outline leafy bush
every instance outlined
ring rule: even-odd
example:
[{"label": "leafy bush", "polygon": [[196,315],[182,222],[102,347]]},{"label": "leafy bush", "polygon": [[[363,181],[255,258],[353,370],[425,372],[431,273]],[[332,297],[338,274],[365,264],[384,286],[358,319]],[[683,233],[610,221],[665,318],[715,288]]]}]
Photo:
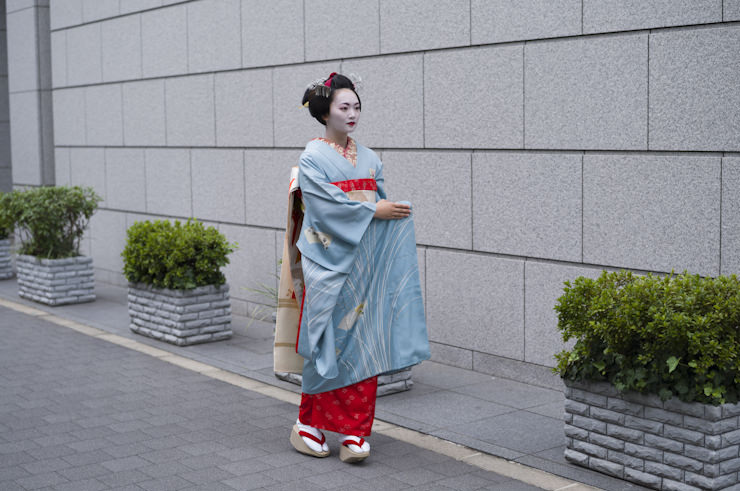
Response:
[{"label": "leafy bush", "polygon": [[60,186],[58,187],[41,187],[20,191],[12,191],[10,199],[10,210],[16,224],[19,228],[21,245],[19,253],[52,259],[79,256],[79,242],[101,198],[90,188]]},{"label": "leafy bush", "polygon": [[153,222],[147,221],[134,223],[127,231],[127,243],[122,254],[124,261],[124,274],[128,281],[135,283],[144,283],[158,288],[181,289],[190,289],[211,284],[220,285],[225,283],[225,278],[219,269],[229,263],[228,254],[236,250],[237,244],[229,244],[224,236],[213,227],[206,227],[195,219],[189,219],[186,223],[157,220]]},{"label": "leafy bush", "polygon": [[558,326],[565,341],[575,338],[573,349],[563,351],[556,356],[558,364],[555,369],[563,378],[573,380],[607,380],[621,391],[628,390],[658,394],[664,400],[676,396],[681,400],[716,404],[737,402],[740,394],[740,283],[736,276],[709,278],[685,274],[661,277],[652,275],[640,276],[624,271],[609,273],[605,271],[597,280],[579,277],[572,284],[566,280],[563,295],[559,298],[555,309],[558,313]]},{"label": "leafy bush", "polygon": [[12,193],[4,193],[0,192],[0,239],[7,239],[13,230],[15,221],[14,210],[11,200],[12,198]]}]

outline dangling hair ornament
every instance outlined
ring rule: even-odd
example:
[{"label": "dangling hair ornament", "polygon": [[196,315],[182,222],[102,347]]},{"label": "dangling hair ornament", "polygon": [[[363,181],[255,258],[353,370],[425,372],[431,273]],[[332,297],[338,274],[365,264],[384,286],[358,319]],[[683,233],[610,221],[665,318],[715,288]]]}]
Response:
[{"label": "dangling hair ornament", "polygon": [[355,92],[359,93],[360,92],[361,92],[364,86],[363,81],[360,75],[353,73],[349,73],[348,78],[352,81],[354,88]]},{"label": "dangling hair ornament", "polygon": [[336,72],[332,72],[327,79],[320,78],[314,81],[308,85],[307,89],[314,92],[313,96],[302,106],[307,108],[312,98],[317,96],[322,97],[329,97],[331,93],[331,82],[333,78],[337,73]]}]

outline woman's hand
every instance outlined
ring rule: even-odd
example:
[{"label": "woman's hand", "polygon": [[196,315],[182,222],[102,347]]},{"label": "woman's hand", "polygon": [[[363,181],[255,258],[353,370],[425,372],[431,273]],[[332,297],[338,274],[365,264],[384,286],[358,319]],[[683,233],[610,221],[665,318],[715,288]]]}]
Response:
[{"label": "woman's hand", "polygon": [[407,217],[411,214],[411,209],[409,205],[397,203],[385,200],[381,200],[376,203],[376,211],[374,215],[375,218],[384,219],[402,219]]}]

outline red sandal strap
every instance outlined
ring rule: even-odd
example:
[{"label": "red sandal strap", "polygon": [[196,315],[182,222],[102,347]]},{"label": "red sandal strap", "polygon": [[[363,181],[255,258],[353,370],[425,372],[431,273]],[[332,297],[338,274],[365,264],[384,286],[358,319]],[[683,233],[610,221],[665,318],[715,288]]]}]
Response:
[{"label": "red sandal strap", "polygon": [[361,448],[365,441],[364,438],[360,438],[359,443],[353,440],[348,438],[343,441],[342,444],[343,445],[348,447],[351,443],[352,444],[356,445]]},{"label": "red sandal strap", "polygon": [[299,435],[303,437],[306,437],[314,441],[320,445],[324,444],[326,440],[324,435],[322,434],[320,439],[308,432],[304,431],[300,430],[302,431],[299,431]]}]

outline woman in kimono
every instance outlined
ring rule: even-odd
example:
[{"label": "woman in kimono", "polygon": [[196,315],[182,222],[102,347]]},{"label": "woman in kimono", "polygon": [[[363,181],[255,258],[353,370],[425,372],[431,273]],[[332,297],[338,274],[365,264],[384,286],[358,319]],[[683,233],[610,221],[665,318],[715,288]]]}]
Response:
[{"label": "woman in kimono", "polygon": [[329,456],[329,448],[322,430],[340,433],[340,459],[346,462],[358,462],[369,456],[370,446],[364,438],[370,434],[374,416],[378,375],[409,367],[430,357],[419,278],[415,238],[410,203],[387,201],[381,162],[375,153],[349,137],[359,122],[361,103],[353,82],[343,75],[332,73],[329,77],[310,84],[302,100],[315,119],[325,127],[325,136],[310,141],[301,155],[298,170],[298,184],[303,207],[303,216],[296,242],[303,277],[294,294],[300,294],[300,313],[296,351],[303,357],[302,398],[297,421],[289,439],[298,452],[318,457]]}]

